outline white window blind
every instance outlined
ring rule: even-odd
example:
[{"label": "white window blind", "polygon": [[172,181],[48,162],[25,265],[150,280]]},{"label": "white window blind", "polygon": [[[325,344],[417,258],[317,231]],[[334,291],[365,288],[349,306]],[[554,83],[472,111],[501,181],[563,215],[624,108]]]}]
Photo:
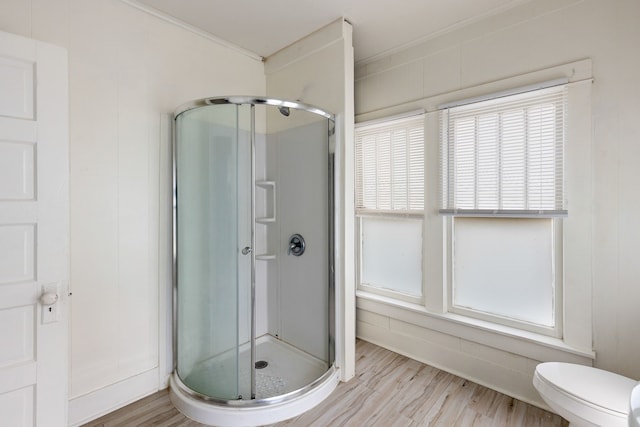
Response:
[{"label": "white window blind", "polygon": [[356,179],[356,209],[358,213],[373,211],[407,212],[424,210],[424,120],[423,115],[416,117],[356,128],[355,137]]},{"label": "white window blind", "polygon": [[447,215],[492,216],[566,216],[563,173],[564,167],[564,138],[566,91],[565,86],[558,86],[449,108],[441,110],[441,148],[442,206],[440,212]]}]

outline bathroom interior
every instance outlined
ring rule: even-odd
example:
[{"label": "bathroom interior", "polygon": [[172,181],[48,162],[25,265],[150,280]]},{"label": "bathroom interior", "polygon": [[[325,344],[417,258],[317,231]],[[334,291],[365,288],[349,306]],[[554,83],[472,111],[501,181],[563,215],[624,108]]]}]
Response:
[{"label": "bathroom interior", "polygon": [[[42,419],[59,419],[61,425],[82,425],[163,389],[181,390],[172,403],[189,416],[206,422],[214,405],[225,407],[213,417],[229,417],[258,408],[260,422],[274,422],[310,408],[354,376],[356,338],[374,344],[557,414],[579,425],[608,425],[579,419],[613,414],[623,426],[640,417],[640,409],[629,411],[630,390],[640,381],[640,342],[637,337],[640,266],[637,245],[640,236],[638,183],[640,82],[637,78],[640,5],[636,0],[494,0],[448,9],[449,16],[423,13],[420,5],[408,1],[373,34],[365,33],[369,17],[348,9],[314,27],[291,27],[292,41],[258,52],[242,46],[247,39],[224,40],[200,18],[212,10],[183,8],[161,0],[10,0],[0,3],[0,44],[5,48],[13,35],[62,48],[68,75],[59,88],[68,96],[68,116],[61,116],[68,142],[65,170],[67,181],[56,190],[65,203],[69,240],[56,253],[62,266],[59,281],[56,321],[44,325],[40,302],[16,310],[0,303],[0,315],[17,330],[38,324],[42,333],[55,330],[56,340],[31,340],[38,345],[21,345],[19,355],[0,351],[0,410],[20,425],[50,425]],[[567,155],[568,214],[563,231],[560,333],[546,335],[453,312],[447,298],[446,236],[438,210],[438,120],[434,112],[442,104],[560,78],[578,87],[590,80],[588,94],[577,103],[585,128]],[[422,295],[412,301],[359,286],[357,222],[354,206],[354,125],[375,122],[417,111],[425,112],[425,200],[421,249]],[[178,179],[194,191],[173,199],[174,130],[179,137],[179,111],[202,126],[182,130],[210,138],[211,126],[221,132],[225,176],[216,177],[246,191],[223,194],[224,203],[210,205],[203,195],[214,190],[201,185],[208,147],[193,147]],[[259,346],[285,342],[293,354],[309,356],[316,368],[312,376],[289,384],[268,370],[278,364]],[[211,305],[200,305],[212,296],[203,290],[175,290],[174,277],[185,267],[182,283],[199,282],[207,270],[237,284]],[[217,373],[228,375],[225,390],[207,390],[198,363],[215,355],[225,359]],[[248,29],[285,15],[284,11],[247,8],[237,11]],[[585,378],[594,394],[583,396],[562,379]],[[0,300],[7,301],[13,287],[0,277]],[[174,237],[175,204],[186,228]],[[295,133],[308,126],[321,143]],[[0,150],[14,146],[12,137],[0,136]],[[213,246],[205,233],[222,236],[223,245]],[[218,100],[199,108],[184,107],[205,99]],[[3,236],[12,217],[0,213]],[[204,217],[221,215],[214,229]],[[48,387],[52,400],[36,397]],[[591,369],[563,375],[578,365]],[[262,394],[268,379],[275,393]],[[405,42],[390,46],[393,37],[405,37]],[[181,236],[191,238],[174,252]],[[3,208],[16,199],[0,197]],[[600,402],[615,394],[612,405]],[[277,33],[267,24],[263,34]],[[209,266],[208,255],[220,262]],[[48,348],[57,352],[47,361]]]}]

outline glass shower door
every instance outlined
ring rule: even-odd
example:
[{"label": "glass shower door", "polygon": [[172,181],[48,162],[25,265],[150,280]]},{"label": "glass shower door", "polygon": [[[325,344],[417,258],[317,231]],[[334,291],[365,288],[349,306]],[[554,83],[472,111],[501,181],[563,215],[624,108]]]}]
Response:
[{"label": "glass shower door", "polygon": [[176,117],[176,144],[174,153],[176,170],[176,246],[179,256],[176,260],[177,312],[177,371],[181,380],[194,391],[219,400],[247,399],[251,397],[251,350],[252,214],[251,107],[227,104],[189,110]]}]

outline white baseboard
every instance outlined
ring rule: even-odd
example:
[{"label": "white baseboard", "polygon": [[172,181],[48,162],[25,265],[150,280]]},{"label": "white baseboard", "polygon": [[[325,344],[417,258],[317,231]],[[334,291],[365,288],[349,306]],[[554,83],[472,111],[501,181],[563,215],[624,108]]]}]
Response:
[{"label": "white baseboard", "polygon": [[68,425],[72,427],[79,426],[136,401],[163,388],[163,384],[160,384],[158,368],[155,368],[150,370],[103,388],[79,397],[69,400],[69,410]]}]

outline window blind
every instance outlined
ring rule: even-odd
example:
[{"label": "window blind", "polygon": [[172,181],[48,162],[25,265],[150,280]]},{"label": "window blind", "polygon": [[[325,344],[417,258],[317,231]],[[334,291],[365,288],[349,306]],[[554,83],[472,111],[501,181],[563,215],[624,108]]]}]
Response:
[{"label": "window blind", "polygon": [[424,116],[419,116],[356,128],[355,135],[356,181],[356,211],[360,213],[371,211],[407,212],[424,210]]},{"label": "window blind", "polygon": [[489,216],[566,216],[564,185],[564,153],[566,87],[558,86],[445,109],[441,111],[441,146],[442,204],[440,213],[447,215]]}]

